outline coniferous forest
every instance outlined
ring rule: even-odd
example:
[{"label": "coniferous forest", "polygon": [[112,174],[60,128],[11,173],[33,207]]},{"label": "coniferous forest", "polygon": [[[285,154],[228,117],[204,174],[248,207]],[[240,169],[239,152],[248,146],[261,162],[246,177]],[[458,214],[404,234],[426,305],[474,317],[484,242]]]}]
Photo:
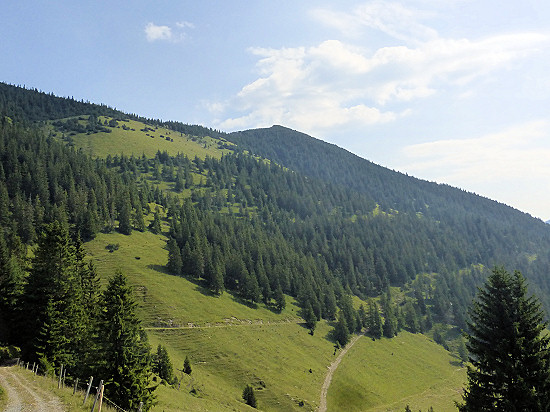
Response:
[{"label": "coniferous forest", "polygon": [[[0,83],[0,305],[2,324],[0,343],[20,346],[23,357],[37,361],[46,369],[64,365],[85,375],[100,373],[113,383],[105,387],[111,397],[130,409],[141,401],[149,409],[155,398],[149,380],[153,364],[145,333],[137,316],[132,288],[122,272],[109,278],[102,289],[94,264],[85,259],[84,245],[100,233],[165,232],[168,257],[166,268],[172,275],[185,277],[204,286],[215,296],[227,291],[251,306],[260,302],[276,311],[284,310],[288,297],[295,299],[311,334],[320,319],[334,321],[334,339],[344,345],[352,332],[365,329],[374,337],[392,337],[402,330],[427,333],[436,322],[467,330],[467,311],[478,289],[496,264],[521,271],[548,314],[550,309],[550,227],[539,220],[503,204],[445,185],[438,185],[383,168],[335,146],[281,126],[228,134],[204,127],[126,114],[108,107]],[[70,137],[79,134],[107,133],[131,120],[172,130],[175,136],[189,136],[199,142],[207,136],[227,151],[220,157],[176,155],[159,150],[155,155],[112,153],[105,157],[93,157],[73,147]],[[356,309],[352,302],[353,295],[367,302]],[[404,298],[395,299],[394,287],[404,291]]]}]

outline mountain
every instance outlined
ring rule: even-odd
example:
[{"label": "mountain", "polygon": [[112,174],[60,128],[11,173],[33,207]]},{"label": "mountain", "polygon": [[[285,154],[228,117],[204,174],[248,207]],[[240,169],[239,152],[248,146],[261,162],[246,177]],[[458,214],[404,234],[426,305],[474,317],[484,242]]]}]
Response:
[{"label": "mountain", "polygon": [[[104,280],[117,267],[127,273],[139,298],[140,316],[153,342],[166,344],[181,364],[187,352],[203,362],[197,372],[206,389],[196,386],[193,390],[216,404],[209,409],[219,409],[221,401],[253,381],[267,409],[295,409],[301,401],[313,409],[323,375],[335,339],[331,328],[342,319],[348,331],[375,330],[369,318],[381,312],[389,339],[399,331],[425,332],[450,349],[459,347],[459,330],[466,327],[465,314],[478,286],[495,264],[522,271],[548,311],[550,304],[550,228],[541,221],[508,206],[456,188],[424,181],[379,166],[340,148],[282,126],[228,133],[201,126],[144,118],[115,109],[0,83],[0,222],[5,253],[22,274],[29,269],[28,252],[35,249],[44,223],[56,221],[80,239]],[[0,275],[0,287],[11,293],[2,303],[5,313],[17,309],[25,294],[25,275]],[[303,360],[308,358],[311,381],[301,390],[302,375],[285,376],[276,366],[285,362],[304,369]],[[17,324],[0,336],[0,340],[18,342]],[[254,326],[239,333],[228,327],[235,323]],[[244,351],[232,341],[244,339],[253,351]],[[300,335],[301,317],[312,335]],[[286,334],[278,340],[269,324]],[[292,392],[298,401],[291,401],[283,394]]]}]

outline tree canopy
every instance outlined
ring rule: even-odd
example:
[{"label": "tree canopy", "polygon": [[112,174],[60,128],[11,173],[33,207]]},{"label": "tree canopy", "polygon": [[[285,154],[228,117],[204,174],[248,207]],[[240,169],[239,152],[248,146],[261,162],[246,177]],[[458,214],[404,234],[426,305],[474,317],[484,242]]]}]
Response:
[{"label": "tree canopy", "polygon": [[508,273],[504,268],[495,268],[483,288],[479,292],[470,310],[470,331],[467,345],[469,352],[471,365],[468,369],[468,384],[463,395],[463,402],[458,405],[460,411],[546,411],[550,400],[549,337],[543,332],[547,325],[544,321],[544,314],[538,301],[534,296],[528,296],[525,280],[520,272]]}]

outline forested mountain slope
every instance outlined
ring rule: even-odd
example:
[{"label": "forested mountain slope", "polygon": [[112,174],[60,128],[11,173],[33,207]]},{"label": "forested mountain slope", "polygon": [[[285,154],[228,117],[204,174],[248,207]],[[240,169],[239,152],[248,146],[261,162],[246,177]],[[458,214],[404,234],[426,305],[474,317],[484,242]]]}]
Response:
[{"label": "forested mountain slope", "polygon": [[[129,215],[140,214],[140,207],[152,201],[170,206],[171,234],[183,259],[183,275],[194,271],[188,257],[200,254],[202,263],[194,268],[195,276],[209,278],[219,269],[225,277],[225,287],[238,289],[262,284],[264,301],[280,287],[284,292],[300,297],[304,307],[310,303],[319,318],[328,311],[325,302],[335,288],[342,288],[360,296],[376,296],[389,285],[401,286],[424,273],[438,273],[440,277],[422,292],[428,300],[438,296],[437,311],[441,317],[451,309],[462,325],[464,310],[474,293],[478,278],[457,275],[459,270],[480,264],[485,266],[502,265],[521,270],[540,294],[546,308],[550,308],[550,285],[548,281],[550,228],[542,222],[512,208],[449,186],[427,182],[381,167],[335,146],[281,126],[226,134],[203,127],[143,118],[122,113],[106,106],[74,101],[31,90],[0,84],[0,113],[4,113],[2,121],[17,119],[27,122],[50,121],[63,131],[74,117],[85,115],[86,120],[73,121],[75,129],[71,134],[85,137],[109,131],[108,120],[136,119],[156,127],[161,126],[197,137],[211,136],[236,143],[235,154],[226,154],[220,159],[210,157],[189,159],[184,155],[172,156],[159,152],[153,159],[135,155],[95,160],[101,174],[110,169],[116,174],[105,186],[114,191],[112,195],[98,197],[105,189],[78,187],[70,180],[60,185],[69,198],[65,204],[69,217],[82,233],[90,235],[87,220],[100,218],[96,230],[113,230],[123,210],[129,209]],[[45,182],[56,193],[56,182],[71,175],[43,170],[48,160],[40,161],[40,153],[19,155],[7,145],[4,154],[4,173],[10,198],[26,207],[14,207],[13,217],[20,216],[21,227],[31,222],[23,216],[38,199],[42,208],[59,196],[45,193]],[[11,140],[27,151],[35,145],[32,137]],[[19,190],[21,169],[30,183]],[[70,170],[77,170],[88,161],[83,157]],[[243,152],[248,151],[271,161],[266,163]],[[129,192],[130,206],[119,199]],[[32,236],[22,232],[23,241],[32,241]],[[81,193],[79,202],[73,200],[72,192]],[[36,151],[48,146],[38,144]],[[185,198],[184,208],[177,205]],[[128,148],[121,145],[120,154]],[[124,183],[127,189],[116,187]]]},{"label": "forested mountain slope", "polygon": [[[143,118],[110,108],[0,83],[0,340],[23,345],[27,356],[38,356],[29,342],[47,322],[22,336],[20,322],[30,322],[27,308],[33,301],[32,276],[40,275],[47,285],[48,274],[35,271],[41,261],[35,257],[45,225],[51,224],[62,235],[68,250],[79,251],[71,258],[84,275],[96,272],[84,269],[84,247],[114,259],[101,262],[102,269],[109,268],[114,260],[123,262],[138,280],[144,303],[155,312],[147,321],[149,326],[171,326],[184,321],[182,305],[170,290],[171,302],[163,302],[167,279],[182,281],[184,276],[197,288],[192,291],[213,299],[228,291],[232,302],[252,310],[258,307],[276,317],[283,314],[302,317],[311,333],[322,319],[319,347],[332,347],[327,339],[345,344],[350,332],[366,329],[373,337],[394,337],[399,330],[430,333],[442,344],[450,324],[465,329],[465,313],[478,287],[494,264],[523,271],[548,311],[550,307],[550,227],[520,211],[459,189],[427,182],[378,166],[337,147],[281,126],[228,134],[200,126]],[[146,243],[165,246],[165,250],[147,251],[157,257],[150,261],[134,253],[131,242],[141,238],[140,250],[147,249]],[[69,358],[85,371],[76,352]],[[45,360],[57,366],[59,358],[51,356]],[[220,356],[216,347],[211,358]],[[137,261],[145,265],[134,270]],[[182,332],[174,332],[176,342]],[[232,364],[238,375],[242,369]],[[211,373],[218,374],[213,363]]]}]

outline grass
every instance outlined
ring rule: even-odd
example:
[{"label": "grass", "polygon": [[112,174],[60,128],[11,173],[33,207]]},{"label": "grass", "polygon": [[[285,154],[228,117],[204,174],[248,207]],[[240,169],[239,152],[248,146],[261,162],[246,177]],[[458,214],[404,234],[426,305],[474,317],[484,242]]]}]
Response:
[{"label": "grass", "polygon": [[[228,292],[216,297],[199,284],[184,278],[167,274],[164,266],[167,261],[166,236],[134,231],[129,237],[118,233],[100,234],[86,246],[105,282],[119,267],[135,287],[141,315],[154,351],[159,343],[166,346],[175,368],[181,370],[185,356],[189,355],[193,368],[191,376],[184,375],[180,390],[161,385],[157,390],[158,406],[153,410],[166,411],[251,410],[240,398],[246,384],[254,385],[261,410],[316,410],[327,367],[335,357],[332,344],[327,338],[331,326],[325,321],[319,322],[314,336],[309,335],[297,315],[298,309],[294,300],[287,296],[287,308],[280,314],[261,304],[250,306]],[[465,380],[465,371],[449,353],[425,336],[403,332],[397,338],[372,341],[367,338],[360,339],[343,360],[334,376],[328,395],[329,410],[370,411],[403,410],[407,403],[414,410],[425,410],[432,405],[436,411],[454,410],[453,400],[459,400],[459,392]],[[110,244],[119,244],[119,249],[111,253],[105,247]],[[354,300],[355,307],[362,302]]]},{"label": "grass", "polygon": [[[164,236],[135,231],[129,236],[116,233],[99,235],[85,245],[99,272],[110,276],[117,267],[128,275],[131,283],[135,286],[141,314],[153,349],[160,343],[167,347],[175,367],[181,369],[186,355],[190,356],[193,366],[193,373],[190,379],[185,379],[179,391],[162,386],[158,388],[159,410],[169,411],[186,410],[251,410],[242,403],[241,394],[246,384],[252,384],[257,390],[257,397],[263,410],[315,410],[326,371],[333,357],[333,344],[325,338],[331,328],[326,322],[319,322],[314,337],[301,325],[294,299],[287,297],[287,306],[280,314],[260,303],[255,307],[242,303],[238,298],[226,292],[217,298],[199,285],[181,277],[166,274],[163,267],[167,260]],[[111,253],[105,247],[110,244],[119,244],[119,249]],[[165,325],[178,326],[180,328],[158,328]]]},{"label": "grass", "polygon": [[[97,157],[105,157],[109,155],[121,154],[140,156],[144,154],[148,157],[154,157],[158,150],[165,151],[170,155],[176,155],[183,152],[192,160],[195,156],[204,159],[206,155],[217,158],[221,157],[222,153],[229,153],[229,149],[219,149],[218,144],[219,140],[208,137],[200,138],[191,137],[162,127],[156,128],[134,120],[123,121],[119,121],[119,126],[111,129],[111,133],[102,132],[90,134],[83,133],[71,135],[70,138],[76,149],[80,149],[85,153]],[[100,116],[99,120],[103,122],[112,118]],[[146,127],[155,131],[141,131]],[[123,129],[122,125],[126,126],[129,130]],[[57,137],[61,136],[61,132],[57,132]],[[174,141],[167,140],[166,137],[171,139]]]},{"label": "grass", "polygon": [[[185,410],[208,410],[205,406],[210,399],[223,400],[222,406],[229,409],[242,407],[241,393],[247,384],[251,384],[255,390],[260,409],[268,411],[285,410],[313,411],[318,405],[320,390],[326,371],[326,367],[333,358],[333,344],[324,338],[330,328],[326,322],[321,322],[315,335],[311,336],[302,325],[294,323],[287,323],[224,327],[198,328],[173,330],[149,331],[151,343],[161,342],[167,347],[176,368],[181,369],[186,354],[190,357],[193,370],[190,378],[184,374],[185,396],[189,397],[189,392],[194,386],[198,394],[191,408]],[[159,392],[159,400],[163,400],[162,409],[168,412],[178,410],[178,403],[183,404],[173,393],[178,392],[172,389],[168,397],[163,391]],[[178,397],[183,400],[183,394]]]},{"label": "grass", "polygon": [[431,406],[438,412],[455,411],[454,400],[460,400],[461,391],[466,379],[466,369],[460,366],[458,360],[440,346],[423,335],[403,332],[393,339],[383,339],[375,341],[364,338],[358,341],[343,360],[333,378],[332,384],[328,392],[328,410],[335,410],[380,412],[385,411],[402,411],[408,403],[413,411],[426,410]]},{"label": "grass", "polygon": [[4,410],[7,404],[7,396],[4,389],[0,386],[0,410]]},{"label": "grass", "polygon": [[[84,391],[78,391],[73,395],[73,387],[68,387],[58,388],[58,384],[57,379],[34,374],[29,370],[15,367],[14,372],[18,374],[23,381],[33,388],[38,388],[38,394],[41,391],[51,393],[61,399],[61,403],[66,407],[67,412],[89,412],[94,401],[95,393],[91,393],[85,405],[83,405],[84,395]],[[111,412],[117,411],[114,407],[110,407],[107,401],[103,401],[102,411]]]}]

